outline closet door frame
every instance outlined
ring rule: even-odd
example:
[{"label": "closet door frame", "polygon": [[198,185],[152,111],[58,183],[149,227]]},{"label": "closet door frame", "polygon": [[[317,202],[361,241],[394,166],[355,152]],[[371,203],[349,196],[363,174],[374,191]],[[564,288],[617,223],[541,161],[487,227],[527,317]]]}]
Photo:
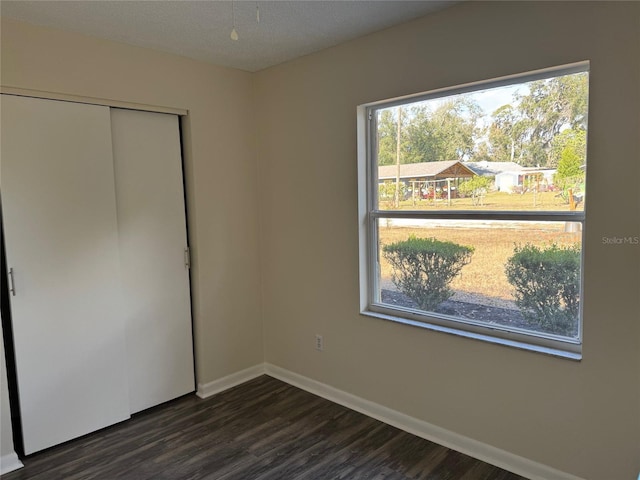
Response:
[{"label": "closet door frame", "polygon": [[92,105],[152,112],[173,114],[182,117],[186,116],[190,113],[187,109],[175,107],[153,105],[122,101],[86,96],[73,95],[61,93],[14,87],[0,85],[0,94],[44,99],[45,100],[55,100]]},{"label": "closet door frame", "polygon": [[[181,154],[181,162],[184,198],[186,238],[189,246],[189,228],[188,193],[185,163],[189,154],[185,154],[183,125],[189,114],[189,110],[184,108],[146,104],[94,97],[76,95],[47,91],[0,85],[0,94],[48,100],[54,100],[100,106],[170,114],[178,116]],[[8,386],[10,398],[13,436],[15,449],[21,455],[29,453],[22,449],[23,443],[23,430],[20,418],[20,407],[16,372],[12,318],[9,295],[8,268],[7,263],[3,257],[2,266],[2,311],[3,339],[7,363]],[[197,385],[197,380],[195,368],[195,333],[193,329],[193,293],[191,273],[190,268],[188,284],[190,304],[190,315],[192,334],[192,344],[194,359],[194,367],[193,378]],[[3,250],[5,246],[5,239],[3,234],[2,242]]]}]

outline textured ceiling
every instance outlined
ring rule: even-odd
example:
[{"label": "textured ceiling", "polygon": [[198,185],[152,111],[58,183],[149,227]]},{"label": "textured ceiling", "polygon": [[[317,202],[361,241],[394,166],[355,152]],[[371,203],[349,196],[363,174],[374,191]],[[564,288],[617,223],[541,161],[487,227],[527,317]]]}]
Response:
[{"label": "textured ceiling", "polygon": [[[0,15],[38,25],[73,31],[97,37],[172,53],[215,64],[250,71],[257,71],[442,9],[456,2],[446,1],[388,1],[370,0],[348,1],[304,1],[243,0],[229,1],[159,0],[155,1],[105,1],[101,0],[63,1],[25,1],[1,0]],[[233,24],[233,10],[235,10],[235,23],[239,41],[230,40],[230,35]],[[255,21],[258,6],[261,22]]]}]

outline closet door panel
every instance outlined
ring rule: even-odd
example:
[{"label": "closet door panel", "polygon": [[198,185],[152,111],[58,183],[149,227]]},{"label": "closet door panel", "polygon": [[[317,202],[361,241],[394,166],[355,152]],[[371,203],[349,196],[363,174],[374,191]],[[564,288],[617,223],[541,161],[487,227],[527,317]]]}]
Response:
[{"label": "closet door panel", "polygon": [[129,418],[128,389],[126,380],[124,326],[120,280],[116,210],[109,109],[105,107],[3,95],[1,102],[1,192],[8,268],[12,268],[15,296],[10,296],[20,405],[25,453],[29,454]]},{"label": "closet door panel", "polygon": [[194,390],[194,375],[189,280],[189,271],[185,263],[185,250],[187,243],[178,116],[173,115],[117,109],[112,109],[112,127],[120,251],[123,279],[127,332],[128,366],[131,414],[185,394]]}]

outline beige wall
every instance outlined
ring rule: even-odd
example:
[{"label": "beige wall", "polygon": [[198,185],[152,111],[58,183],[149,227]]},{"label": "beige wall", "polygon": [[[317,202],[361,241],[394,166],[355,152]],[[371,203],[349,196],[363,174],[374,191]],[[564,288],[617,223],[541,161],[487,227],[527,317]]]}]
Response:
[{"label": "beige wall", "polygon": [[[587,479],[633,479],[640,467],[640,294],[640,247],[602,245],[601,236],[640,235],[638,115],[640,72],[638,56],[640,4],[474,2],[252,75],[165,54],[2,19],[2,85],[190,109],[185,126],[189,221],[194,251],[194,295],[197,377],[202,384],[266,360],[277,365],[447,429]],[[591,60],[591,102],[585,286],[584,361],[569,361],[363,317],[358,314],[358,248],[355,110],[360,103],[582,60]],[[325,335],[325,352],[313,349],[314,333]]]},{"label": "beige wall", "polygon": [[192,288],[194,299],[194,320],[197,382],[207,383],[261,362],[263,358],[262,329],[259,308],[259,281],[257,204],[252,85],[252,76],[245,72],[208,65],[176,56],[105,41],[72,33],[29,25],[2,18],[1,84],[8,86],[152,105],[188,109],[189,114],[184,122],[190,238],[193,253]]},{"label": "beige wall", "polygon": [[[619,480],[636,478],[640,469],[640,246],[603,246],[601,236],[640,236],[639,190],[640,3],[473,2],[260,72],[256,75],[256,93],[261,209],[260,213],[263,311],[266,361],[463,435],[586,479]],[[584,360],[577,362],[494,345],[358,315],[358,235],[356,157],[356,108],[357,104],[584,60],[591,60],[591,86],[584,309]],[[324,334],[325,350],[321,353],[314,349],[314,333]]]}]

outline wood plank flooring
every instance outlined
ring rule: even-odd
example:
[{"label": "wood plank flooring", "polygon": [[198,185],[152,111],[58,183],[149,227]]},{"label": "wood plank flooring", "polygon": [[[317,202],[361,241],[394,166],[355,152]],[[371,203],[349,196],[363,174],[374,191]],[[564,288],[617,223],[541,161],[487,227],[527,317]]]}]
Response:
[{"label": "wood plank flooring", "polygon": [[23,469],[2,476],[2,480],[73,480],[88,479],[111,480],[200,480],[384,480],[426,479],[431,480],[517,480],[521,477],[417,437],[267,376],[262,376],[205,400],[190,395],[133,416],[130,420],[26,458]]}]

